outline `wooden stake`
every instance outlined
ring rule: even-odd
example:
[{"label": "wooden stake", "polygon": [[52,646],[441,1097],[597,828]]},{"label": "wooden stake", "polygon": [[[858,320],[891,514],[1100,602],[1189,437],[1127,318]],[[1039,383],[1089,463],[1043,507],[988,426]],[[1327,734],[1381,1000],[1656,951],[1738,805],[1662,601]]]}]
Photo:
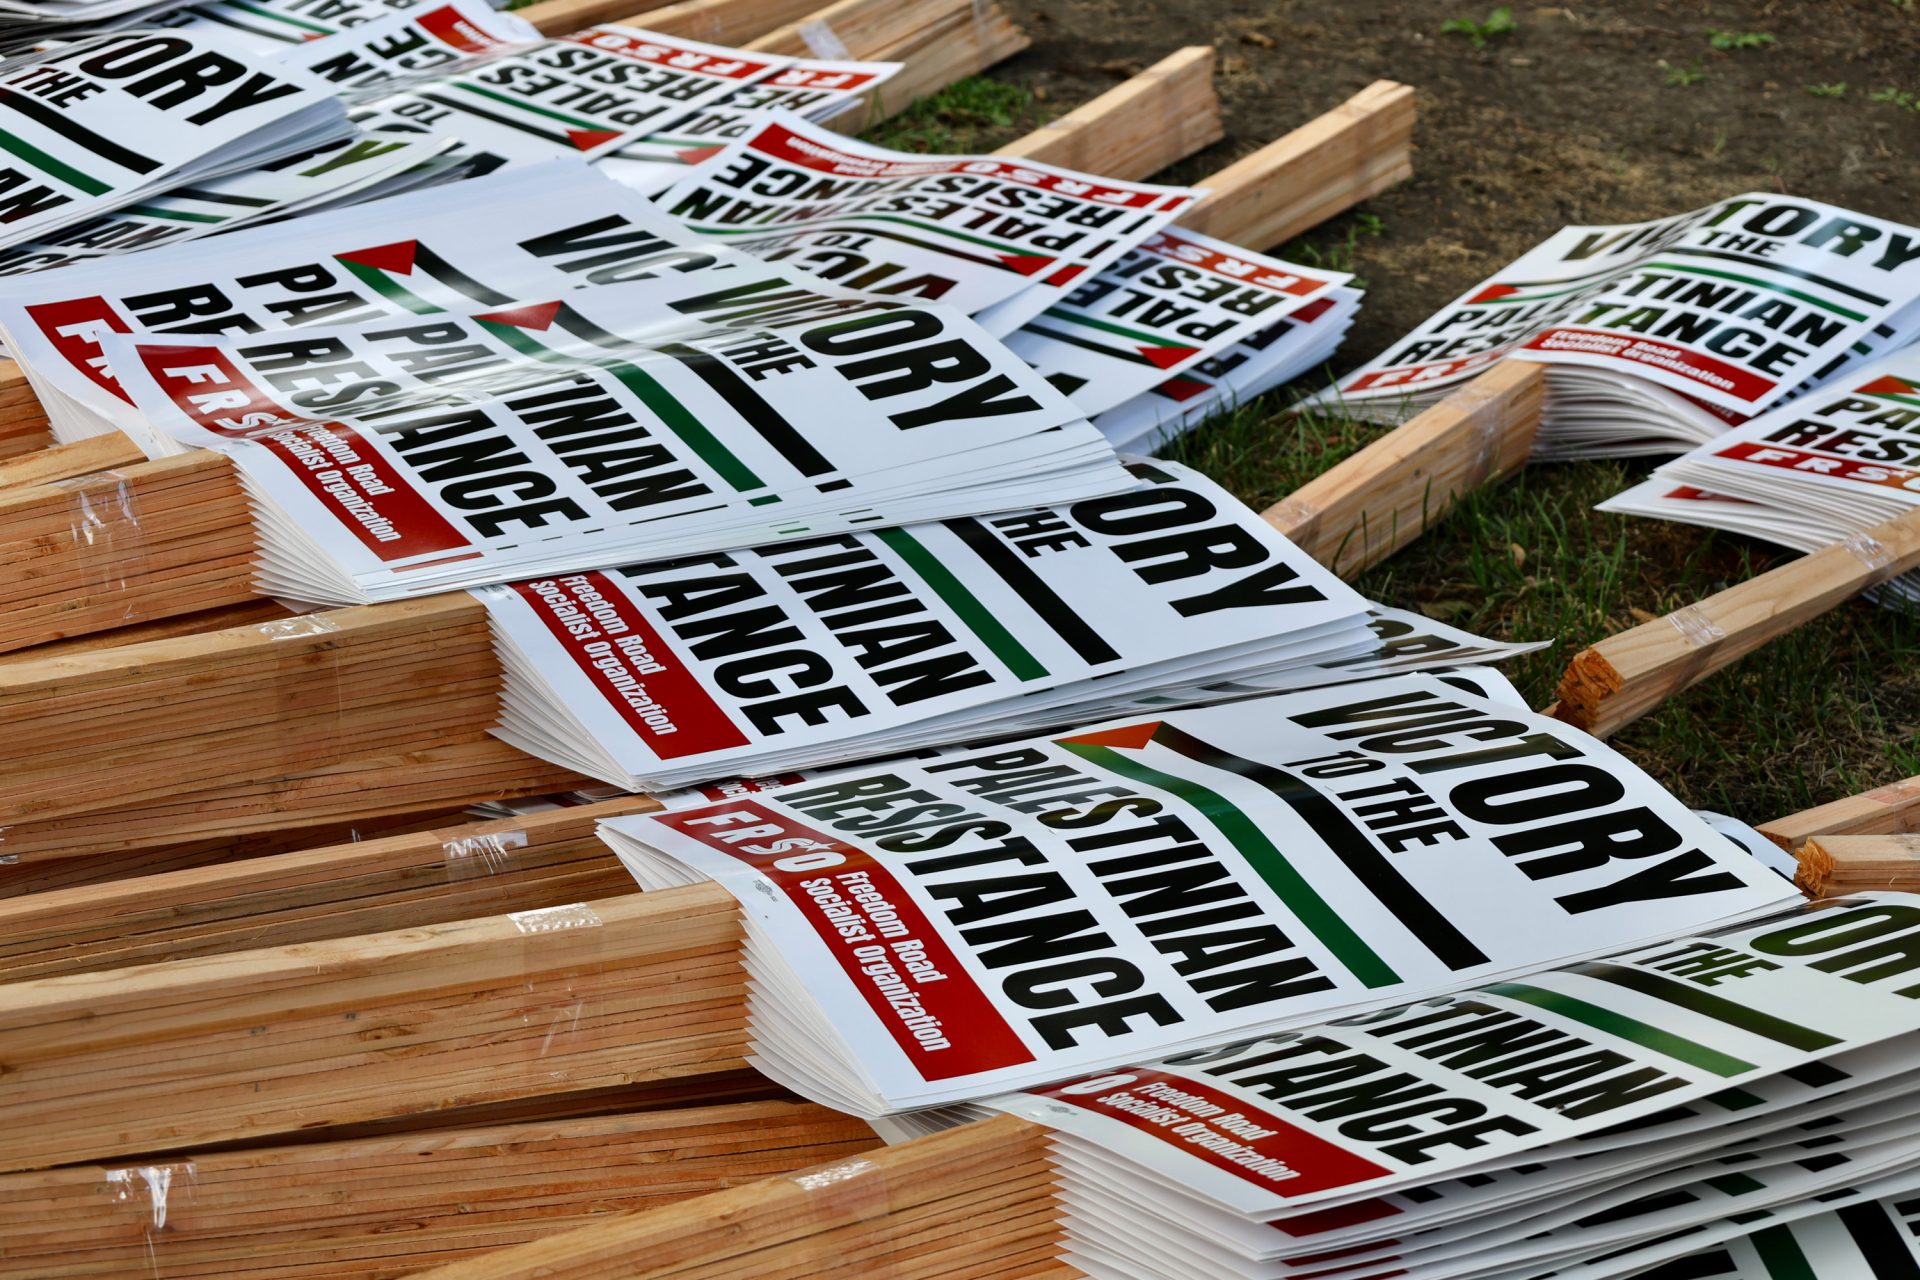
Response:
[{"label": "wooden stake", "polygon": [[1764,823],[1755,829],[1789,852],[1797,852],[1811,838],[1835,835],[1878,835],[1920,832],[1920,777],[1913,777]]},{"label": "wooden stake", "polygon": [[1920,891],[1920,834],[1908,833],[1897,834],[1823,835],[1808,838],[1795,853],[1800,865],[1795,884],[1813,898],[1876,890]]},{"label": "wooden stake", "polygon": [[94,1164],[0,1177],[0,1279],[105,1280],[156,1271],[171,1278],[273,1275],[277,1278],[385,1277],[487,1253],[607,1219],[608,1215],[678,1202],[818,1164],[864,1156],[880,1144],[866,1125],[809,1103],[765,1101],[435,1131],[397,1136],[194,1154],[118,1168]]},{"label": "wooden stake", "polygon": [[1870,533],[1820,549],[1654,620],[1610,637],[1575,654],[1556,692],[1559,718],[1602,738],[1641,717],[1666,699],[1867,589],[1920,565],[1920,509],[1874,526]]},{"label": "wooden stake", "polygon": [[1546,383],[1541,365],[1509,360],[1499,364],[1434,405],[1326,471],[1263,513],[1263,518],[1327,567],[1349,580],[1407,544],[1448,513],[1460,497],[1483,484],[1506,477],[1525,464],[1537,432]]},{"label": "wooden stake", "polygon": [[[1021,1275],[1076,1276],[1052,1261],[1055,1216],[1045,1128],[1015,1117],[1001,1116],[891,1147],[802,1176],[775,1178],[548,1237],[544,1240],[422,1273],[420,1280],[531,1280],[564,1275],[570,1280],[627,1280],[641,1273],[653,1280],[705,1280],[709,1277],[826,1277],[871,1274],[901,1277],[937,1275],[950,1280]],[[959,1248],[962,1256],[951,1263],[931,1256],[934,1241]],[[1045,1242],[1039,1257],[1032,1256],[1029,1241]]]}]

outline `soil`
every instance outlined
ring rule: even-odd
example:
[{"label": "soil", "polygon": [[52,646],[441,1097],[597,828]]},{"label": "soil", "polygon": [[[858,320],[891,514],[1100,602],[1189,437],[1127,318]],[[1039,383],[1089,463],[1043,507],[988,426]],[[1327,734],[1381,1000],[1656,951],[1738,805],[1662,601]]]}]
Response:
[{"label": "soil", "polygon": [[[1065,106],[1085,100],[1184,44],[1213,43],[1219,51],[1218,86],[1229,136],[1176,172],[1196,179],[1324,111],[1375,79],[1396,79],[1418,89],[1415,178],[1361,207],[1384,227],[1358,244],[1357,268],[1368,280],[1367,302],[1340,362],[1357,363],[1563,224],[1630,221],[1687,210],[1748,190],[1782,191],[1908,222],[1920,221],[1920,5],[1914,0],[1649,0],[1553,7],[1512,6],[1516,29],[1477,48],[1469,37],[1439,30],[1449,18],[1487,19],[1487,0],[1184,0],[1158,5],[1135,0],[1009,0],[1008,7],[1033,37],[1032,48],[993,73]],[[1731,51],[1712,48],[1711,31],[1772,35],[1772,44]],[[1889,88],[1910,92],[1913,108],[1869,96]],[[1354,222],[1352,215],[1318,233],[1338,240]],[[1817,96],[1808,86],[1840,86],[1840,96]]]}]

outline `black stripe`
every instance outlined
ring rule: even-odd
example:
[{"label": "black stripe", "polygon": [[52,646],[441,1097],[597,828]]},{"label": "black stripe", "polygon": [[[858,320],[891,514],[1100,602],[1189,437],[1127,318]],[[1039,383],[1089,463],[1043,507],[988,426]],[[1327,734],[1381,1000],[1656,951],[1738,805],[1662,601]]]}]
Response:
[{"label": "black stripe", "polygon": [[416,268],[423,269],[432,277],[455,288],[466,296],[489,306],[506,306],[515,302],[517,298],[493,290],[463,273],[425,245],[416,240],[414,258]]},{"label": "black stripe", "polygon": [[1037,575],[1013,548],[974,519],[945,520],[944,525],[1009,586],[1049,627],[1085,661],[1095,665],[1116,661],[1121,657],[1078,613]]},{"label": "black stripe", "polygon": [[1824,1061],[1804,1063],[1785,1069],[1781,1074],[1798,1083],[1811,1087],[1825,1087],[1845,1082],[1851,1078],[1847,1072]]},{"label": "black stripe", "polygon": [[455,100],[430,92],[418,91],[417,96],[459,113],[490,121],[528,134],[556,144],[567,144],[568,140],[565,135],[546,131],[525,121],[483,110],[464,100]]},{"label": "black stripe", "polygon": [[100,157],[136,173],[147,174],[159,168],[159,161],[120,145],[81,125],[72,118],[12,89],[0,89],[0,104],[83,147]]},{"label": "black stripe", "polygon": [[1706,1280],[1710,1277],[1727,1275],[1738,1270],[1730,1254],[1723,1250],[1712,1251],[1687,1255],[1660,1265],[1651,1270],[1640,1273],[1641,1280]]},{"label": "black stripe", "polygon": [[[932,242],[883,226],[871,226],[860,224],[859,233],[910,245],[947,256],[1010,272],[1015,270],[998,257],[966,252],[943,240]],[[768,236],[788,240],[823,233],[831,228],[804,228],[788,231],[776,227],[767,229]],[[878,281],[874,287],[874,291],[885,292],[885,281]]]},{"label": "black stripe", "polygon": [[1838,1210],[1837,1216],[1856,1244],[1877,1280],[1920,1280],[1920,1266],[1915,1263],[1909,1244],[1886,1216],[1885,1210],[1876,1204],[1860,1204]]},{"label": "black stripe", "polygon": [[1435,905],[1414,889],[1360,828],[1318,790],[1289,772],[1230,754],[1164,723],[1153,740],[1207,765],[1238,774],[1270,791],[1291,807],[1357,879],[1428,950],[1451,969],[1458,970],[1487,962],[1487,957]]},{"label": "black stripe", "polygon": [[1577,967],[1583,975],[1612,983],[1802,1051],[1815,1051],[1840,1045],[1841,1041],[1824,1033],[1748,1008],[1691,984],[1630,967],[1604,962],[1597,962]]},{"label": "black stripe", "polygon": [[662,343],[656,349],[684,365],[717,394],[797,470],[810,477],[832,474],[837,469],[740,376],[715,357],[679,343]]},{"label": "black stripe", "polygon": [[1790,267],[1775,261],[1727,251],[1701,248],[1676,248],[1661,251],[1684,256],[1695,256],[1727,260],[1764,268],[1771,272],[1805,280],[1875,305],[1885,305],[1888,299],[1814,273]]},{"label": "black stripe", "polygon": [[194,188],[179,188],[166,193],[172,196],[185,196],[212,203],[221,203],[237,205],[245,207],[266,207],[275,203],[271,199],[243,196]]},{"label": "black stripe", "polygon": [[1042,325],[1037,321],[1030,321],[1023,329],[1050,339],[1142,365],[1152,365],[1151,361],[1136,352],[1107,346]]}]

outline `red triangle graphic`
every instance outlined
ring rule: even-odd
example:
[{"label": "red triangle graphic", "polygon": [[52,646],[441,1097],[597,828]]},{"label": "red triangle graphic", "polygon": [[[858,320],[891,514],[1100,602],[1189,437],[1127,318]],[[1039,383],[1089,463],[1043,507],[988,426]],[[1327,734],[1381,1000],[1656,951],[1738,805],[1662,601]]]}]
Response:
[{"label": "red triangle graphic", "polygon": [[1137,348],[1138,353],[1158,368],[1164,370],[1170,369],[1199,353],[1200,349],[1175,346],[1144,346]]},{"label": "red triangle graphic", "polygon": [[551,302],[533,304],[501,311],[476,314],[474,318],[482,321],[525,329],[546,330],[551,326],[562,304],[557,300]]},{"label": "red triangle graphic", "polygon": [[1044,270],[1054,262],[1054,258],[1034,255],[1010,254],[1000,254],[999,258],[1005,266],[1024,276],[1034,276]]},{"label": "red triangle graphic", "polygon": [[1078,276],[1086,269],[1084,264],[1074,264],[1062,268],[1046,277],[1046,283],[1058,286],[1065,286]]},{"label": "red triangle graphic", "polygon": [[1493,301],[1514,295],[1520,292],[1518,287],[1499,284],[1494,284],[1488,286],[1467,300],[1468,305]]},{"label": "red triangle graphic", "polygon": [[569,129],[567,133],[568,140],[579,150],[586,151],[623,136],[622,131],[601,130]]},{"label": "red triangle graphic", "polygon": [[335,256],[341,261],[402,275],[410,275],[414,269],[416,253],[418,248],[417,239],[376,246]]},{"label": "red triangle graphic", "polygon": [[1183,402],[1209,389],[1209,384],[1191,379],[1175,377],[1160,385],[1156,390],[1178,402]]},{"label": "red triangle graphic", "polygon": [[1153,721],[1054,740],[1062,745],[1071,744],[1093,745],[1127,749],[1139,749],[1147,746],[1163,722]]},{"label": "red triangle graphic", "polygon": [[1867,394],[1898,395],[1911,394],[1919,390],[1914,384],[1892,375],[1885,375],[1857,389],[1862,393]]},{"label": "red triangle graphic", "polygon": [[675,152],[676,156],[681,160],[690,165],[695,165],[700,163],[723,150],[725,146],[717,145],[703,147],[680,149]]}]

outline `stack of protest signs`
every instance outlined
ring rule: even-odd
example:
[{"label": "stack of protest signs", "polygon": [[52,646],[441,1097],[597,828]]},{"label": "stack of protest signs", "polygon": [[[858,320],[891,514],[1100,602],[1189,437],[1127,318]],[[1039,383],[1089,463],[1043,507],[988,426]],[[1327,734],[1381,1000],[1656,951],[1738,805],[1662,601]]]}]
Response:
[{"label": "stack of protest signs", "polygon": [[1642,223],[1564,228],[1337,383],[1322,399],[1352,413],[1396,421],[1413,415],[1500,358],[1535,360],[1549,364],[1549,392],[1536,457],[1616,456],[1684,451],[1920,335],[1920,229],[1806,200],[1749,193],[1682,215]]},{"label": "stack of protest signs", "polygon": [[[1405,1276],[1412,1280],[1515,1280],[1552,1275],[1590,1279],[1630,1275],[1728,1241],[1735,1253],[1760,1223],[1831,1233],[1834,1208],[1920,1191],[1920,1122],[1914,1118],[1912,1052],[1920,1021],[1912,975],[1920,898],[1891,892],[1831,901],[1724,930],[1702,930],[1598,961],[1561,966],[1399,1007],[1179,1055],[994,1099],[961,1115],[1000,1109],[1055,1129],[1070,1261],[1098,1279]],[[1895,1276],[1877,1266],[1865,1271],[1738,1271],[1751,1276]],[[1678,1268],[1669,1277],[1723,1274]],[[1903,1245],[1883,1265],[1912,1257]]]},{"label": "stack of protest signs", "polygon": [[1746,919],[1795,899],[1792,889],[1604,746],[1566,726],[1427,675],[1407,675],[1107,722],[1063,734],[854,771],[698,808],[611,820],[602,831],[645,888],[715,879],[744,905],[755,1064],[768,1075],[832,1106],[871,1116],[951,1104],[1349,1015]]},{"label": "stack of protest signs", "polygon": [[[1741,533],[1805,551],[1865,536],[1873,526],[1920,506],[1920,348],[1908,347],[1829,382],[1823,387],[1660,466],[1646,481],[1599,505],[1601,510],[1663,518]],[[1920,598],[1920,582],[1905,574],[1878,589],[1901,597]]]},{"label": "stack of protest signs", "polygon": [[662,209],[694,230],[771,261],[786,263],[843,287],[938,300],[974,317],[989,333],[1005,338],[1180,216],[1204,193],[1193,189],[1116,181],[1021,159],[906,154],[847,139],[790,114],[777,114],[702,163],[658,196]]},{"label": "stack of protest signs", "polygon": [[1197,685],[1280,681],[1329,661],[1370,659],[1381,650],[1362,599],[1212,482],[1173,464],[1133,464],[1130,491],[1032,510],[764,545],[747,550],[522,582],[483,591],[505,677],[499,735],[526,751],[635,791],[741,774],[769,773],[1078,721],[1127,707],[1135,697],[1204,698]]},{"label": "stack of protest signs", "polygon": [[359,136],[315,150],[286,157],[267,165],[180,188],[61,229],[43,238],[0,249],[0,275],[29,274],[96,259],[171,245],[265,221],[305,215],[342,205],[379,199],[458,176],[447,153],[454,143]]},{"label": "stack of protest signs", "polygon": [[773,112],[787,112],[813,122],[825,123],[853,108],[903,68],[899,63],[793,59],[631,144],[596,161],[608,175],[648,193],[663,191],[688,175],[686,171],[759,126]]},{"label": "stack of protest signs", "polygon": [[534,25],[510,13],[497,11],[485,0],[447,0],[443,3],[418,5],[324,36],[277,48],[263,41],[263,49],[277,64],[305,69],[350,99],[388,92],[410,81],[441,78],[486,61],[535,48],[545,39]]},{"label": "stack of protest signs", "polygon": [[[55,275],[0,286],[0,337],[29,378],[61,443],[140,424],[103,354],[99,340],[108,333],[184,334],[255,333],[444,311],[473,312],[547,299],[577,286],[708,264],[715,258],[644,199],[576,162],[554,162],[475,179],[455,189],[432,189],[235,233],[166,252],[71,267]],[[488,218],[461,216],[475,205],[488,208]]]},{"label": "stack of protest signs", "polygon": [[6,64],[0,73],[0,143],[8,153],[0,177],[0,249],[47,238],[62,230],[167,191],[257,167],[351,137],[345,109],[319,79],[302,70],[252,59],[207,37],[170,32],[136,32],[93,37]]},{"label": "stack of protest signs", "polygon": [[177,0],[0,0],[0,50],[12,55],[44,42],[75,38],[118,27],[150,20],[152,16],[176,7]]},{"label": "stack of protest signs", "polygon": [[1008,337],[1008,347],[1046,375],[1119,447],[1132,447],[1144,434],[1133,426],[1161,398],[1154,394],[1169,386],[1192,385],[1187,373],[1221,365],[1229,353],[1263,342],[1280,345],[1280,325],[1303,335],[1316,321],[1329,320],[1314,336],[1331,334],[1336,341],[1345,324],[1331,314],[1343,308],[1350,323],[1357,292],[1345,287],[1351,275],[1289,264],[1173,225],[1157,233]]},{"label": "stack of protest signs", "polygon": [[418,82],[368,102],[354,116],[369,131],[432,134],[459,138],[478,167],[493,168],[567,156],[595,160],[612,155],[701,109],[780,72],[793,60],[783,56],[748,52],[622,26],[604,24],[548,40],[464,69]]},{"label": "stack of protest signs", "polygon": [[582,289],[463,316],[435,315],[235,338],[101,335],[102,350],[137,412],[131,428],[152,454],[207,447],[229,456],[254,507],[260,589],[295,600],[349,604],[722,550],[1117,492],[1133,484],[1105,442],[1059,393],[965,317],[949,309],[798,284],[759,260],[732,254],[712,268]]}]

